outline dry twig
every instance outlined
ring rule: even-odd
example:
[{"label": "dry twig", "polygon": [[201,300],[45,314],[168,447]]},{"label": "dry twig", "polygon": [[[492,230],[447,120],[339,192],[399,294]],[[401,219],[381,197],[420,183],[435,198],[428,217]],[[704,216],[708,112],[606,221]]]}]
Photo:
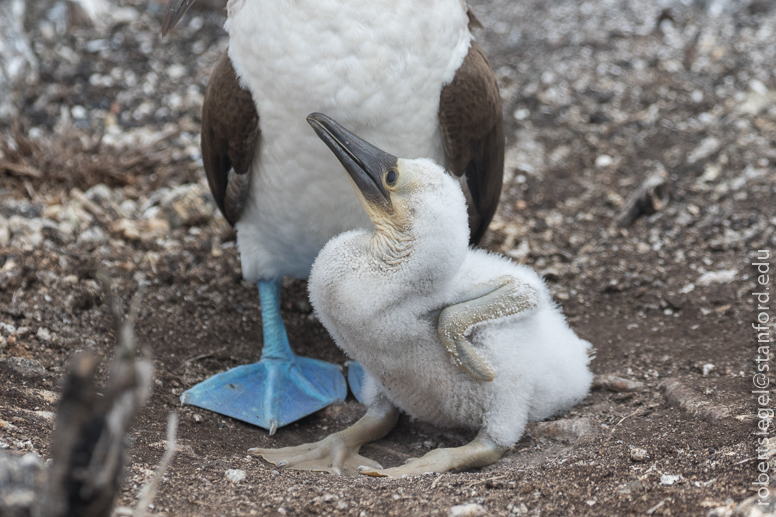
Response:
[{"label": "dry twig", "polygon": [[[64,385],[51,446],[52,462],[46,473],[36,456],[29,454],[21,458],[13,458],[0,455],[0,515],[19,517],[107,517],[111,515],[119,491],[125,463],[125,436],[135,414],[147,399],[150,392],[152,369],[150,361],[138,358],[132,329],[140,306],[140,295],[136,295],[127,318],[124,322],[117,303],[111,294],[110,283],[104,273],[96,276],[101,282],[117,328],[118,351],[112,363],[109,383],[100,397],[96,382],[98,360],[90,353],[80,353],[73,359]],[[175,417],[171,417],[170,445],[157,474],[158,478],[168,464],[174,451]],[[154,479],[144,498],[146,508],[159,481]]]},{"label": "dry twig", "polygon": [[642,215],[651,215],[663,209],[667,204],[669,200],[669,191],[667,177],[665,171],[661,171],[648,176],[642,183],[626,200],[620,212],[615,219],[614,224],[618,227],[625,227],[629,226]]}]

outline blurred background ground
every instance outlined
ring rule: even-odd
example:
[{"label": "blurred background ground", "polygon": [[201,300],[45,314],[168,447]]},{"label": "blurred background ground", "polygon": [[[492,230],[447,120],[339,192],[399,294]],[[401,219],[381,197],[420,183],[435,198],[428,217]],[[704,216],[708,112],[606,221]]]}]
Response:
[{"label": "blurred background ground", "polygon": [[[633,391],[594,390],[582,404],[555,422],[531,426],[522,440],[495,465],[479,471],[406,480],[340,479],[319,474],[278,471],[245,454],[250,446],[282,446],[318,439],[353,422],[364,409],[352,399],[283,429],[272,439],[263,430],[197,409],[180,408],[179,451],[162,484],[152,512],[157,515],[447,515],[453,506],[469,504],[470,515],[732,515],[738,504],[753,495],[756,476],[755,403],[750,394],[756,351],[753,260],[757,250],[776,251],[776,44],[776,5],[769,1],[479,0],[470,4],[485,28],[476,33],[499,79],[509,140],[504,194],[484,246],[532,266],[544,276],[574,329],[598,349],[591,369],[643,383]],[[46,458],[58,392],[68,358],[77,350],[91,349],[106,359],[114,352],[113,326],[94,274],[99,267],[108,272],[125,307],[140,285],[146,298],[135,331],[157,368],[154,392],[131,434],[131,457],[120,505],[131,506],[164,451],[166,416],[184,389],[217,372],[258,359],[262,341],[256,288],[242,283],[233,232],[214,207],[203,178],[199,145],[200,108],[209,73],[226,44],[223,1],[200,0],[171,35],[160,40],[161,3],[124,0],[115,3],[2,0],[14,13],[2,22],[28,38],[29,46],[3,50],[3,67],[20,55],[0,81],[0,89],[13,83],[0,108],[0,336],[0,447],[16,454],[32,451]],[[437,447],[464,444],[471,436],[402,419],[391,435],[362,451],[388,467]],[[284,283],[285,316],[292,344],[301,354],[342,363],[344,359],[311,313],[302,281]],[[647,177],[661,184],[638,218],[618,218]]]}]

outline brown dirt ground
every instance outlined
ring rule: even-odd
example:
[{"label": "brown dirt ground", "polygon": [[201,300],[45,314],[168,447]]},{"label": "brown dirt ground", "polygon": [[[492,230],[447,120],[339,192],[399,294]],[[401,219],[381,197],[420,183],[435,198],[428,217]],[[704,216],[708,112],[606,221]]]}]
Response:
[{"label": "brown dirt ground", "polygon": [[[652,16],[649,31],[616,34],[591,20],[580,41],[569,27],[585,18],[569,2],[546,3],[572,12],[566,17],[537,2],[477,2],[474,8],[485,26],[498,28],[481,36],[503,88],[511,157],[501,208],[485,241],[486,248],[511,253],[544,274],[573,328],[597,348],[592,371],[643,381],[644,388],[631,394],[597,390],[560,420],[587,419],[591,425],[581,436],[554,435],[534,425],[497,464],[480,470],[399,480],[344,478],[305,472],[279,471],[246,454],[247,448],[288,446],[319,439],[354,422],[365,409],[352,399],[288,426],[271,438],[262,429],[178,403],[180,392],[212,374],[256,360],[261,350],[261,319],[255,287],[243,285],[232,233],[219,216],[195,230],[173,229],[178,246],[115,240],[95,249],[55,241],[28,251],[11,245],[0,251],[0,268],[11,259],[21,266],[21,281],[0,293],[0,322],[28,328],[30,333],[9,336],[0,356],[0,419],[14,426],[0,426],[0,438],[14,451],[33,450],[47,458],[58,389],[69,357],[77,350],[91,348],[107,360],[115,345],[111,319],[101,297],[89,281],[98,267],[108,270],[125,308],[141,282],[145,297],[136,329],[137,339],[153,359],[156,376],[153,395],[133,426],[127,478],[118,504],[130,507],[163,454],[167,413],[180,411],[179,448],[154,503],[154,515],[447,515],[452,505],[477,502],[492,515],[657,515],[700,515],[754,495],[750,484],[755,478],[754,401],[750,395],[754,350],[751,259],[756,249],[776,249],[773,237],[776,145],[773,112],[740,113],[752,77],[735,33],[722,43],[727,53],[716,72],[694,74],[687,41],[699,41],[688,27],[704,27],[706,13],[689,9],[669,12],[685,46],[667,43],[673,26],[656,29],[661,11],[631,9],[625,19]],[[387,437],[361,451],[389,467],[436,447],[461,445],[472,437],[465,433],[435,428],[403,417]],[[341,363],[347,360],[311,314],[303,281],[284,283],[284,315],[292,345],[299,354]],[[658,162],[668,171],[672,201],[666,209],[621,231],[609,228],[623,201]],[[707,421],[668,402],[658,385],[667,379],[681,381],[703,404],[728,412],[724,418]],[[25,182],[0,170],[4,199],[28,200],[31,188],[50,203],[67,198],[67,183]],[[158,176],[130,180],[126,196],[146,197],[167,178],[196,178],[196,165],[168,162],[151,164]],[[564,61],[583,71],[602,63],[609,67],[564,101],[548,84],[574,83]],[[771,20],[765,10],[729,14],[746,36]],[[697,281],[705,271],[738,270],[732,282],[702,285]],[[687,159],[707,136],[715,136],[721,142],[712,153],[692,162]],[[217,45],[220,20],[205,20],[206,41]],[[247,479],[236,485],[225,478],[226,469],[244,469]],[[736,186],[735,181],[749,165],[766,170]],[[707,188],[699,178],[715,164],[722,169]],[[638,462],[631,459],[632,448],[646,449],[649,458]],[[691,124],[700,114],[712,112],[716,122]],[[42,326],[56,333],[50,341],[35,336]],[[555,36],[543,34],[548,20],[558,20]],[[673,486],[660,483],[664,474],[682,476]],[[650,121],[645,112],[658,105],[660,116]],[[644,59],[647,72],[628,64]],[[702,101],[689,100],[694,90],[702,90]],[[592,64],[579,64],[579,56],[592,55]],[[714,364],[714,370],[703,376],[702,364]],[[614,158],[611,164],[596,159],[605,154]],[[521,170],[520,160],[533,163]]]}]

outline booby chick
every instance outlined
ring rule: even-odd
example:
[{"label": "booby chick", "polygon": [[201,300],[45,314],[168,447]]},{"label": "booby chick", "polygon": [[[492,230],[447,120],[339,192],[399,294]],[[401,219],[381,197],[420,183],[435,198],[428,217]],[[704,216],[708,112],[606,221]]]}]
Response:
[{"label": "booby chick", "polygon": [[[367,475],[396,477],[490,465],[519,440],[528,421],[541,420],[565,411],[586,396],[593,377],[588,368],[590,344],[573,333],[540,277],[534,271],[498,255],[470,248],[465,199],[457,182],[432,160],[401,160],[372,146],[323,114],[311,114],[307,120],[345,166],[364,209],[374,224],[375,231],[358,230],[346,232],[329,241],[314,262],[308,285],[314,311],[342,349],[361,364],[366,372],[364,390],[368,413],[355,424],[316,443],[279,449],[250,449],[280,467],[341,473],[359,470]],[[400,410],[433,425],[480,430],[475,439],[462,447],[437,449],[402,466],[386,469],[357,453],[362,445],[383,437],[395,424]]]},{"label": "booby chick", "polygon": [[[181,401],[267,428],[272,435],[277,429],[347,396],[347,386],[338,366],[293,354],[281,315],[280,284],[282,277],[306,278],[317,254],[329,239],[346,230],[371,227],[336,159],[320,144],[304,120],[311,111],[326,111],[366,138],[405,157],[430,157],[443,164],[462,184],[468,203],[472,245],[477,243],[486,230],[498,204],[503,175],[504,139],[501,103],[497,83],[484,54],[474,40],[470,27],[479,25],[463,0],[228,0],[227,11],[228,49],[214,68],[203,101],[201,142],[203,163],[213,197],[225,217],[236,230],[243,279],[258,283],[264,336],[260,362],[219,373],[183,393]],[[195,0],[168,0],[162,31],[168,33]],[[360,379],[355,368],[348,370],[349,385],[357,396]]]}]

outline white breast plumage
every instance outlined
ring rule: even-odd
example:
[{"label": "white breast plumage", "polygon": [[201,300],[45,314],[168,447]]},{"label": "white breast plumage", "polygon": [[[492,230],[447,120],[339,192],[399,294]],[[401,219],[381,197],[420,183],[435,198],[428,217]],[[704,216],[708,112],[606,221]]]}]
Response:
[{"label": "white breast plumage", "polygon": [[318,140],[305,121],[306,114],[316,111],[326,112],[370,141],[394,154],[409,157],[430,157],[444,164],[445,156],[438,118],[439,95],[443,86],[451,81],[466,54],[471,40],[465,8],[459,0],[427,1],[420,8],[417,0],[373,0],[369,2],[346,2],[338,0],[230,0],[227,27],[230,36],[229,55],[244,86],[252,92],[259,113],[261,137],[252,168],[252,185],[245,211],[236,226],[245,279],[286,275],[306,277],[317,253],[329,238],[349,228],[371,227],[335,157]]}]

